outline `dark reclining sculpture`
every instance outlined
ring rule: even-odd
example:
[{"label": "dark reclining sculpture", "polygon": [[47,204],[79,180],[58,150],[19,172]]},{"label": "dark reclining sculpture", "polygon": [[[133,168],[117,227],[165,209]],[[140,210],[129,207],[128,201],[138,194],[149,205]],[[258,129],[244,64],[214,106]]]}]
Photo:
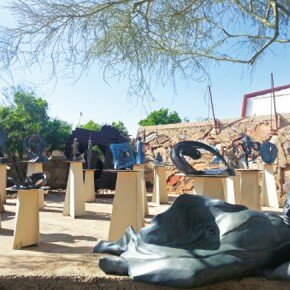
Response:
[{"label": "dark reclining sculpture", "polygon": [[[232,205],[220,200],[209,199],[203,196],[197,196],[185,194],[179,196],[168,210],[154,217],[150,225],[141,229],[140,234],[135,233],[132,228],[128,228],[123,237],[117,242],[102,241],[95,246],[94,252],[101,253],[109,253],[115,255],[101,258],[99,264],[101,269],[108,274],[117,274],[128,275],[136,281],[164,285],[174,287],[194,287],[242,277],[264,273],[269,277],[290,279],[290,226],[280,217],[274,214],[266,214],[250,210],[242,205]],[[285,207],[284,215],[290,217],[289,199],[287,208]]]}]

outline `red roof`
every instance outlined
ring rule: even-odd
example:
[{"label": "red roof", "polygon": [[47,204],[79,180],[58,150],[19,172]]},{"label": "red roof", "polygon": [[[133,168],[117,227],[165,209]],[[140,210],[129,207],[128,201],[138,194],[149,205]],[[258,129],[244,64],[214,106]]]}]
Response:
[{"label": "red roof", "polygon": [[275,86],[273,90],[272,88],[270,89],[264,90],[251,93],[245,94],[243,98],[242,110],[241,115],[242,117],[246,117],[247,100],[254,97],[267,94],[273,92],[279,91],[281,90],[288,89],[290,88],[290,84],[287,85],[276,87]]}]

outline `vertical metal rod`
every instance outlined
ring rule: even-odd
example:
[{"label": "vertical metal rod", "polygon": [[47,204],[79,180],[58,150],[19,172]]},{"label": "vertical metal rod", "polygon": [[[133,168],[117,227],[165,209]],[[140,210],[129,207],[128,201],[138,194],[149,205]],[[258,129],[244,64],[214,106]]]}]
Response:
[{"label": "vertical metal rod", "polygon": [[273,106],[274,110],[275,124],[275,130],[278,130],[278,124],[276,106],[276,102],[274,88],[274,80],[273,73],[271,73],[271,78],[272,92]]},{"label": "vertical metal rod", "polygon": [[214,124],[216,135],[218,135],[217,124],[217,122],[215,116],[214,108],[212,99],[211,86],[208,86],[209,91],[209,95],[210,99],[212,112],[213,116]]}]

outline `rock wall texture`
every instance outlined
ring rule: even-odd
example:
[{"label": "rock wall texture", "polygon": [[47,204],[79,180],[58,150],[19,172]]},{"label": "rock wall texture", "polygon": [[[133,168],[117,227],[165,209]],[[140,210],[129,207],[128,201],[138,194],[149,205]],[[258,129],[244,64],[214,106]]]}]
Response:
[{"label": "rock wall texture", "polygon": [[[170,151],[173,145],[181,141],[187,140],[200,141],[209,144],[213,144],[218,148],[222,148],[225,155],[229,160],[233,157],[231,151],[232,147],[231,145],[232,141],[238,134],[243,133],[252,137],[256,141],[262,142],[268,137],[275,125],[274,120],[269,116],[261,116],[255,117],[239,118],[220,120],[217,133],[212,120],[200,122],[140,127],[138,131],[138,136],[145,137],[145,146],[147,177],[147,184],[148,188],[152,187],[153,181],[153,172],[154,158],[159,151],[167,165],[166,172],[168,190],[172,193],[180,194],[184,192],[192,191],[194,184],[193,179],[175,175],[179,172],[173,165],[170,158]],[[283,186],[286,180],[290,180],[290,114],[278,115],[278,135],[272,137],[272,141],[277,145],[279,152],[278,157],[275,162],[275,175],[277,188],[280,198],[280,202],[283,203],[285,194]],[[196,168],[202,168],[209,162],[211,157],[207,156],[204,160],[199,160]],[[262,162],[259,156],[256,166],[262,169]]]}]

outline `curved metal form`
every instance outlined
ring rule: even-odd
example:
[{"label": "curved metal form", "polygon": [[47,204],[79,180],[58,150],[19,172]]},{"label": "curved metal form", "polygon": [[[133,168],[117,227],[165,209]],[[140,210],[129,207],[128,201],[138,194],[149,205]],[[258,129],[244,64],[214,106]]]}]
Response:
[{"label": "curved metal form", "polygon": [[[186,174],[201,175],[235,175],[234,169],[229,166],[229,165],[220,153],[216,150],[210,146],[200,142],[194,141],[183,141],[174,145],[170,152],[170,156],[175,166],[182,172]],[[195,160],[202,158],[202,155],[200,150],[204,150],[219,158],[225,166],[224,168],[218,169],[205,170],[205,171],[201,170],[197,170],[192,167],[185,158],[185,155]]]},{"label": "curved metal form", "polygon": [[23,148],[24,152],[31,160],[28,161],[32,162],[45,162],[48,160],[44,155],[45,146],[45,142],[41,136],[37,134],[31,134],[24,139],[23,144]]},{"label": "curved metal form", "polygon": [[110,144],[110,149],[113,155],[114,169],[118,170],[119,169],[124,169],[128,168],[132,169],[135,162],[134,154],[132,149],[128,142],[124,143],[118,144]]},{"label": "curved metal form", "polygon": [[22,184],[20,181],[13,179],[9,177],[8,180],[13,184],[9,189],[13,191],[23,190],[34,189],[38,189],[42,187],[46,184],[47,180],[47,179],[46,175],[42,172],[37,172],[39,173],[35,173],[30,176],[25,178],[24,182]]}]

